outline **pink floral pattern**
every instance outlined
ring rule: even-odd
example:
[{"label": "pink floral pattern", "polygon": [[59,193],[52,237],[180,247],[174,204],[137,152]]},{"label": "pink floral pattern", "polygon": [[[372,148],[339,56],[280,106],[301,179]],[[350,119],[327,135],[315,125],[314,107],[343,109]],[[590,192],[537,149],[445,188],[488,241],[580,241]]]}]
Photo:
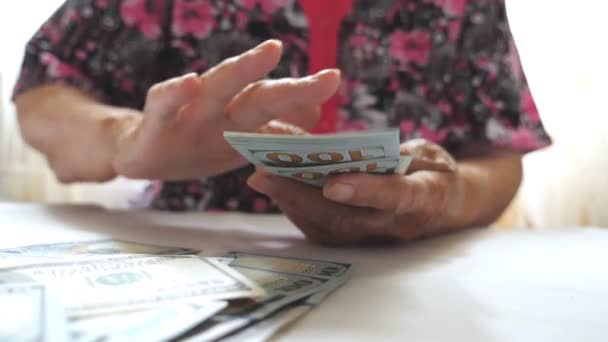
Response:
[{"label": "pink floral pattern", "polygon": [[541,122],[539,112],[530,90],[531,89],[525,89],[521,94],[521,102],[520,107],[521,105],[522,112],[526,114],[529,121],[533,124],[540,124]]},{"label": "pink floral pattern", "polygon": [[251,10],[259,6],[265,14],[270,15],[274,14],[278,10],[285,7],[289,2],[289,0],[240,0],[240,2],[246,9]]},{"label": "pink floral pattern", "polygon": [[[126,0],[121,3],[120,9],[120,13],[123,20],[127,25],[137,27],[144,36],[149,39],[156,39],[160,37],[161,33],[161,26],[160,26],[158,13],[148,10],[147,6],[148,0]],[[157,0],[153,2],[158,6],[162,4],[162,0]],[[99,8],[105,8],[103,2]],[[65,10],[68,12],[69,8]]]},{"label": "pink floral pattern", "polygon": [[65,63],[61,61],[55,56],[49,53],[42,53],[40,56],[40,62],[46,66],[49,76],[55,78],[65,78],[82,77],[81,73],[73,66],[69,64]]},{"label": "pink floral pattern", "polygon": [[422,65],[427,63],[431,49],[430,33],[427,31],[420,31],[404,32],[400,30],[396,30],[390,37],[391,46],[389,52],[392,57],[404,64],[410,63],[410,62]]},{"label": "pink floral pattern", "polygon": [[431,0],[430,2],[441,8],[445,13],[449,15],[461,17],[464,13],[466,6],[468,2],[467,0]]},{"label": "pink floral pattern", "polygon": [[206,38],[213,30],[217,24],[214,15],[214,7],[210,0],[175,0],[173,15],[172,33],[177,37],[182,37],[188,34],[192,34],[195,38],[200,39]]},{"label": "pink floral pattern", "polygon": [[539,137],[531,130],[522,128],[518,128],[510,132],[510,136],[508,138],[509,144],[505,146],[508,147],[520,150],[530,150],[538,148],[538,146],[543,144]]},{"label": "pink floral pattern", "polygon": [[[544,147],[550,143],[520,64],[508,25],[504,1],[448,0],[354,0],[351,14],[342,21],[338,39],[338,64],[344,79],[337,98],[338,107],[337,128],[341,131],[399,128],[402,141],[420,137],[436,142],[453,151],[472,143],[509,148],[523,153]],[[201,72],[269,38],[281,39],[284,44],[284,57],[270,77],[297,77],[308,74],[310,22],[298,0],[67,0],[61,8],[45,23],[28,44],[20,77],[14,92],[15,96],[39,85],[59,82],[84,89],[107,104],[142,109],[149,86],[168,78],[191,72]],[[234,210],[256,212],[273,212],[279,210],[274,203],[246,186],[246,180],[253,171],[252,165],[204,180],[154,181],[138,203],[165,210]]]}]

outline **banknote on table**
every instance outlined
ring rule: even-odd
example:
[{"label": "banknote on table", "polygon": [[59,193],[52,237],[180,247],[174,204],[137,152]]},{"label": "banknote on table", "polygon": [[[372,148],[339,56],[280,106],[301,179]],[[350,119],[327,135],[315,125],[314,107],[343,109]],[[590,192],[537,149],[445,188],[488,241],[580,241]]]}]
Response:
[{"label": "banknote on table", "polygon": [[254,298],[264,295],[264,290],[258,285],[230,267],[212,259],[191,255],[161,256],[137,255],[118,255],[120,256],[78,258],[38,264],[25,264],[0,269],[0,283],[29,282],[43,283],[58,293],[65,305],[67,314],[71,317],[78,317],[154,307],[170,303],[207,300],[223,300],[241,298]]},{"label": "banknote on table", "polygon": [[229,304],[224,301],[205,301],[207,302],[194,303],[174,304],[148,310],[142,310],[120,314],[103,315],[75,321],[70,324],[70,338],[71,342],[118,341],[145,341],[149,342],[160,341],[168,341],[184,333],[217,313]]},{"label": "banknote on table", "polygon": [[225,342],[264,342],[275,336],[281,331],[301,318],[311,311],[333,292],[337,288],[344,282],[335,283],[336,286],[328,290],[316,293],[312,295],[292,303],[280,309],[265,319],[256,322],[230,335],[221,341]]},{"label": "banknote on table", "polygon": [[229,342],[261,342],[266,341],[285,328],[310,312],[346,281],[350,275],[350,265],[343,263],[333,263],[325,261],[321,261],[304,259],[285,259],[271,258],[261,255],[241,253],[230,253],[224,257],[223,262],[227,262],[244,265],[257,264],[267,269],[277,269],[281,271],[298,272],[308,274],[315,274],[319,276],[334,278],[338,280],[332,283],[333,286],[324,291],[317,292],[309,296],[289,304],[263,320],[255,322],[247,327],[232,334],[222,341]]},{"label": "banknote on table", "polygon": [[[304,298],[316,295],[323,294],[318,301],[346,281],[352,268],[350,264],[304,259],[300,259],[232,252],[223,257],[222,261],[262,286],[266,292],[266,296],[255,301],[244,301],[233,303],[222,312],[187,334],[187,341],[213,341],[234,333],[263,320],[285,307]],[[275,331],[297,318],[296,311],[307,312],[307,309],[294,308],[289,314],[289,319],[278,318],[274,323]],[[268,329],[262,329],[265,334],[269,334]]]},{"label": "banknote on table", "polygon": [[309,306],[301,305],[299,300],[298,302],[291,304],[275,313],[271,316],[263,320],[254,323],[222,339],[222,342],[263,342],[267,341],[284,329],[306,315],[312,308]]},{"label": "banknote on table", "polygon": [[[263,341],[308,312],[326,296],[346,280],[351,268],[351,264],[233,252],[218,258],[204,258],[193,250],[168,247],[151,246],[121,241],[98,240],[37,245],[0,250],[0,283],[27,282],[44,282],[48,288],[58,288],[67,309],[53,315],[63,319],[67,310],[70,340],[80,342],[96,341],[175,340],[211,341],[229,336],[237,340]],[[214,298],[231,299],[229,308],[224,302],[207,301]],[[177,255],[162,255],[169,252]]]},{"label": "banknote on table", "polygon": [[126,241],[105,239],[103,240],[95,240],[72,242],[65,242],[25,246],[12,248],[0,249],[0,257],[15,256],[40,257],[48,258],[57,257],[71,257],[75,255],[83,256],[88,255],[105,255],[128,254],[167,255],[175,255],[196,254],[200,252],[196,250],[176,247],[167,247],[150,245]]},{"label": "banknote on table", "polygon": [[324,288],[328,280],[314,277],[283,274],[268,271],[234,268],[240,272],[246,277],[260,284],[267,293],[267,297],[257,301],[249,300],[233,301],[229,307],[188,334],[188,341],[214,341],[230,333],[246,326],[269,315],[273,312],[290,303]]},{"label": "banknote on table", "polygon": [[259,269],[273,272],[302,275],[307,275],[330,279],[340,279],[347,278],[352,270],[352,265],[349,263],[320,260],[301,258],[266,255],[253,253],[239,252],[230,252],[222,257],[226,260],[230,260],[230,266],[235,267]]},{"label": "banknote on table", "polygon": [[268,171],[278,175],[316,186],[322,186],[330,176],[340,174],[357,172],[383,174],[391,174],[396,173],[405,174],[412,160],[410,156],[400,156],[399,146],[400,142],[398,129],[380,132],[359,133],[328,135],[311,135],[299,136],[230,132],[225,132],[224,137],[239,153],[251,163],[262,167]]},{"label": "banknote on table", "polygon": [[43,285],[35,283],[15,283],[13,284],[0,284],[0,341],[39,341],[50,342],[67,340],[66,322],[64,308],[58,298]]}]

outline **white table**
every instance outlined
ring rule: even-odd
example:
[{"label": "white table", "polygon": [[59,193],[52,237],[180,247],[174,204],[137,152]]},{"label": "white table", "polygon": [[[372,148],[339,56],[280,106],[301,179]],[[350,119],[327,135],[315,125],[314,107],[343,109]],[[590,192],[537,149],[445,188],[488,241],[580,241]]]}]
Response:
[{"label": "white table", "polygon": [[195,248],[210,251],[239,250],[351,261],[357,265],[352,279],[315,310],[283,334],[279,339],[289,341],[347,341],[362,340],[389,341],[608,341],[608,275],[606,263],[608,259],[608,231],[576,228],[545,232],[519,231],[477,230],[404,246],[388,248],[354,248],[334,249],[318,247],[305,242],[301,234],[283,217],[212,214],[173,214],[149,212],[110,212],[90,207],[49,207],[13,204],[0,204],[0,248],[32,244],[108,237],[139,242]]}]

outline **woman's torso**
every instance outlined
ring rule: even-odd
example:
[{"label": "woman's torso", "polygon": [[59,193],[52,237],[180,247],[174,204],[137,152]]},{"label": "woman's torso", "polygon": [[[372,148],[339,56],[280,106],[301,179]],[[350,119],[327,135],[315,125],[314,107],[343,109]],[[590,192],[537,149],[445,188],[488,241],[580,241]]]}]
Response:
[{"label": "woman's torso", "polygon": [[[330,1],[308,0],[147,0],[114,1],[110,0],[80,1],[64,12],[57,25],[63,25],[64,34],[55,41],[57,55],[76,60],[78,71],[95,80],[95,87],[103,90],[103,98],[114,105],[142,108],[149,86],[166,79],[194,71],[199,73],[270,38],[279,39],[284,43],[284,57],[269,77],[299,77],[321,68],[338,66],[342,72],[342,86],[334,99],[335,111],[329,110],[319,126],[320,131],[378,130],[398,126],[402,140],[420,137],[436,142],[453,151],[462,144],[482,139],[501,145],[520,144],[519,150],[533,149],[545,143],[537,112],[520,70],[512,68],[509,58],[515,57],[503,1],[489,0],[334,0]],[[163,209],[220,209],[254,211],[265,211],[273,209],[267,199],[247,188],[244,181],[251,172],[251,167],[209,179],[178,182],[155,183],[148,193],[153,206]],[[96,25],[79,25],[77,19],[87,15],[98,16]],[[514,141],[513,128],[524,128],[522,141]],[[58,28],[48,24],[40,32],[47,35]],[[88,37],[86,42],[69,42],[84,36]],[[339,21],[334,21],[345,11],[349,13]]]}]

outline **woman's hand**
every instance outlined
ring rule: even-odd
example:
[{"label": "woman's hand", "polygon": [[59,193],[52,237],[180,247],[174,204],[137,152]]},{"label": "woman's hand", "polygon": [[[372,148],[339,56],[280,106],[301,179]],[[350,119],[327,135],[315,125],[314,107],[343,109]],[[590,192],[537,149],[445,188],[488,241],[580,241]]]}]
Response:
[{"label": "woman's hand", "polygon": [[223,138],[223,131],[256,131],[280,133],[284,130],[291,132],[296,128],[273,120],[278,119],[306,129],[313,127],[319,117],[319,106],[336,92],[340,81],[339,73],[332,69],[312,76],[296,79],[262,80],[278,63],[281,55],[281,44],[276,41],[268,41],[249,51],[225,61],[202,75],[190,74],[163,82],[152,87],[148,94],[143,115],[117,121],[114,128],[117,137],[116,152],[113,162],[114,168],[118,174],[133,178],[160,179],[192,179],[216,175],[247,164],[246,162]]},{"label": "woman's hand", "polygon": [[459,197],[459,176],[455,162],[451,155],[440,146],[423,140],[414,140],[401,145],[401,154],[413,155],[414,159],[408,175],[385,175],[351,174],[333,177],[321,190],[310,186],[259,171],[250,178],[248,183],[252,188],[269,196],[276,201],[282,210],[307,237],[322,244],[336,245],[409,240],[434,234],[443,227],[450,211],[458,207],[457,201]]},{"label": "woman's hand", "polygon": [[256,48],[225,61],[202,75],[190,74],[157,84],[149,90],[143,112],[134,109],[111,106],[100,102],[90,94],[75,87],[52,83],[31,89],[18,96],[15,101],[21,130],[26,141],[46,157],[58,180],[65,183],[80,182],[104,182],[121,175],[132,178],[173,180],[178,179],[197,179],[222,173],[246,164],[245,160],[224,141],[223,132],[228,130],[285,133],[301,132],[313,127],[318,119],[321,104],[335,93],[340,82],[339,71],[328,70],[309,77],[294,79],[262,80],[279,62],[282,50],[280,41],[267,41]]}]

